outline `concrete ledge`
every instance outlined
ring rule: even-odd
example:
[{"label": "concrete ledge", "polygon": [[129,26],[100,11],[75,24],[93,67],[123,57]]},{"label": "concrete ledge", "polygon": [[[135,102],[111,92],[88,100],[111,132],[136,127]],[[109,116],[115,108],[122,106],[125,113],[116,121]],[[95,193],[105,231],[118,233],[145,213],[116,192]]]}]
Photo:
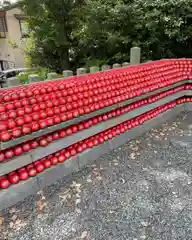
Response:
[{"label": "concrete ledge", "polygon": [[192,103],[184,103],[184,107],[186,111],[192,111]]},{"label": "concrete ledge", "polygon": [[38,190],[39,192],[39,187],[36,176],[35,178],[31,178],[26,181],[20,182],[19,184],[11,186],[10,188],[3,190],[0,191],[0,211],[6,208],[11,206],[20,201],[23,201],[27,196],[35,194]]},{"label": "concrete ledge", "polygon": [[98,146],[91,149],[88,149],[80,154],[79,155],[79,160],[78,158],[79,165],[79,169],[80,169],[87,165],[87,164],[91,164],[94,160],[96,160],[101,156],[109,152],[110,150],[109,142],[106,142]]},{"label": "concrete ledge", "polygon": [[17,157],[14,158],[6,162],[0,164],[0,176],[2,176],[10,172],[15,170],[16,169],[20,168],[29,164],[32,163],[32,159],[30,154],[24,154],[24,155]]},{"label": "concrete ledge", "polygon": [[43,187],[48,186],[61,179],[66,176],[75,172],[79,171],[78,162],[78,157],[75,157],[68,159],[66,162],[62,163],[48,169],[41,174],[37,177],[40,189],[45,188]]}]

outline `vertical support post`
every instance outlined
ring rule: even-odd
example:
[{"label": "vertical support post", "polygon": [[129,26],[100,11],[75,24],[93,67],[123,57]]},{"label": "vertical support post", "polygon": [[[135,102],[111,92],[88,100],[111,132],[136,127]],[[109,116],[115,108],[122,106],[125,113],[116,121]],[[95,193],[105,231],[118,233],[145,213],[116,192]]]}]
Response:
[{"label": "vertical support post", "polygon": [[77,69],[77,73],[78,77],[80,75],[85,75],[86,73],[86,69],[84,68],[79,68]]},{"label": "vertical support post", "polygon": [[95,73],[99,72],[99,67],[95,66],[91,66],[93,67],[90,67],[90,73]]},{"label": "vertical support post", "polygon": [[29,83],[31,83],[40,82],[41,80],[40,76],[36,74],[32,74],[28,76]]},{"label": "vertical support post", "polygon": [[117,63],[116,63],[114,64],[113,65],[113,69],[117,69],[121,68],[121,64]]},{"label": "vertical support post", "polygon": [[8,78],[6,81],[8,87],[12,87],[16,86],[21,85],[20,81],[15,77],[11,77],[13,78]]},{"label": "vertical support post", "polygon": [[129,67],[130,65],[130,63],[126,62],[125,61],[122,65],[122,67]]},{"label": "vertical support post", "polygon": [[131,47],[130,54],[130,64],[132,65],[136,65],[140,64],[141,58],[141,48],[137,47],[133,47],[132,49]]},{"label": "vertical support post", "polygon": [[64,78],[69,78],[67,77],[73,76],[73,72],[70,70],[64,70],[63,73]]},{"label": "vertical support post", "polygon": [[55,72],[50,72],[52,73],[48,73],[47,76],[47,80],[51,80],[57,78],[57,73]]},{"label": "vertical support post", "polygon": [[112,68],[108,65],[102,65],[101,70],[103,71],[107,71],[111,69]]}]

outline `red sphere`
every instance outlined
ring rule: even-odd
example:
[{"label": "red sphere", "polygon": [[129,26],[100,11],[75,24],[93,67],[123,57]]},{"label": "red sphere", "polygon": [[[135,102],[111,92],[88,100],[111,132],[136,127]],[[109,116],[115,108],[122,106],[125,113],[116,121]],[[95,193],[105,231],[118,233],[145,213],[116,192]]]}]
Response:
[{"label": "red sphere", "polygon": [[37,173],[36,169],[31,167],[31,168],[28,169],[28,175],[31,177],[33,177],[37,175]]},{"label": "red sphere", "polygon": [[18,128],[14,128],[12,131],[12,134],[13,138],[17,138],[21,136],[22,135],[22,131]]},{"label": "red sphere", "polygon": [[0,188],[5,189],[9,187],[10,183],[8,179],[6,178],[1,178],[0,181]]},{"label": "red sphere", "polygon": [[15,172],[8,174],[8,178],[10,182],[10,183],[15,184],[19,183],[20,180],[18,174]]},{"label": "red sphere", "polygon": [[19,179],[23,181],[27,180],[29,177],[27,171],[26,172],[25,168],[20,169],[18,171]]},{"label": "red sphere", "polygon": [[47,159],[43,160],[42,162],[45,168],[50,168],[51,166],[51,161]]},{"label": "red sphere", "polygon": [[11,138],[11,133],[7,131],[5,131],[1,133],[0,137],[2,142],[6,142],[10,140]]},{"label": "red sphere", "polygon": [[43,172],[45,168],[43,164],[39,162],[39,164],[38,162],[35,166],[36,170],[38,173]]},{"label": "red sphere", "polygon": [[17,156],[21,155],[23,152],[23,150],[21,146],[18,146],[14,148],[14,155]]}]

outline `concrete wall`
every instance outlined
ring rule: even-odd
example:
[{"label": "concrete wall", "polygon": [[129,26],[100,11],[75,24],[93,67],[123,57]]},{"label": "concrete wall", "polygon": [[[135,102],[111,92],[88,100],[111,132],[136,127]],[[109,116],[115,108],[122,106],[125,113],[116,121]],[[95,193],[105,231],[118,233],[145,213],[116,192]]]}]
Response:
[{"label": "concrete wall", "polygon": [[17,68],[18,67],[23,67],[25,66],[24,62],[24,55],[22,51],[18,49],[13,49],[11,45],[7,42],[10,40],[15,41],[20,48],[23,49],[25,48],[27,42],[27,38],[22,38],[19,20],[15,17],[15,14],[22,14],[20,9],[14,8],[15,9],[8,10],[6,13],[6,18],[8,31],[6,34],[6,38],[0,38],[0,59],[11,61],[15,62]]}]

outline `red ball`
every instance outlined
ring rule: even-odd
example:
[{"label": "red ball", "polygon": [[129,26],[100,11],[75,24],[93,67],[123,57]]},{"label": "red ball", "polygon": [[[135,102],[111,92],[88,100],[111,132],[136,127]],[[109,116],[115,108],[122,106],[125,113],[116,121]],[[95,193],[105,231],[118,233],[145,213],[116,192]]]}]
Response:
[{"label": "red ball", "polygon": [[38,162],[35,166],[36,170],[38,173],[43,172],[45,168],[43,164],[39,162],[39,164]]},{"label": "red ball", "polygon": [[0,122],[0,132],[7,130],[8,126],[7,122]]},{"label": "red ball", "polygon": [[24,118],[22,117],[18,117],[17,119],[16,117],[16,122],[17,126],[23,126],[25,121],[24,122]]},{"label": "red ball", "polygon": [[60,163],[64,162],[66,158],[65,157],[63,154],[60,154],[58,157],[58,162]]},{"label": "red ball", "polygon": [[37,175],[37,173],[36,169],[31,167],[31,168],[28,169],[28,175],[31,177],[33,177]]},{"label": "red ball", "polygon": [[23,181],[27,180],[29,177],[27,171],[26,172],[25,168],[20,169],[18,171],[19,179]]},{"label": "red ball", "polygon": [[18,146],[14,148],[14,155],[17,156],[21,155],[23,152],[23,150],[21,146]]},{"label": "red ball", "polygon": [[39,125],[41,129],[48,127],[47,126],[46,120],[44,120],[40,122]]},{"label": "red ball", "polygon": [[8,174],[8,178],[10,182],[10,183],[15,184],[19,183],[20,180],[18,174],[15,172]]},{"label": "red ball", "polygon": [[5,131],[1,133],[0,137],[2,142],[6,142],[10,140],[11,138],[11,133],[7,131]]},{"label": "red ball", "polygon": [[29,143],[25,143],[22,147],[22,148],[24,152],[28,152],[32,149],[31,148]]},{"label": "red ball", "polygon": [[33,140],[30,144],[30,146],[32,149],[36,149],[39,145],[38,142],[34,140],[34,142]]},{"label": "red ball", "polygon": [[10,183],[8,179],[6,178],[1,178],[0,181],[0,187],[1,189],[5,189],[9,187]]},{"label": "red ball", "polygon": [[0,162],[3,162],[5,160],[5,156],[3,152],[0,152]]},{"label": "red ball", "polygon": [[51,166],[51,161],[47,159],[43,160],[42,162],[45,168],[50,168]]},{"label": "red ball", "polygon": [[31,127],[29,125],[25,125],[22,127],[22,131],[24,135],[30,134],[31,132]]},{"label": "red ball", "polygon": [[56,165],[58,162],[58,158],[55,156],[51,157],[50,160],[52,165]]},{"label": "red ball", "polygon": [[39,145],[42,147],[44,147],[48,145],[48,141],[46,139],[42,139],[39,141]]},{"label": "red ball", "polygon": [[22,131],[18,128],[14,128],[12,131],[12,134],[13,138],[17,138],[21,136],[22,135]]}]

